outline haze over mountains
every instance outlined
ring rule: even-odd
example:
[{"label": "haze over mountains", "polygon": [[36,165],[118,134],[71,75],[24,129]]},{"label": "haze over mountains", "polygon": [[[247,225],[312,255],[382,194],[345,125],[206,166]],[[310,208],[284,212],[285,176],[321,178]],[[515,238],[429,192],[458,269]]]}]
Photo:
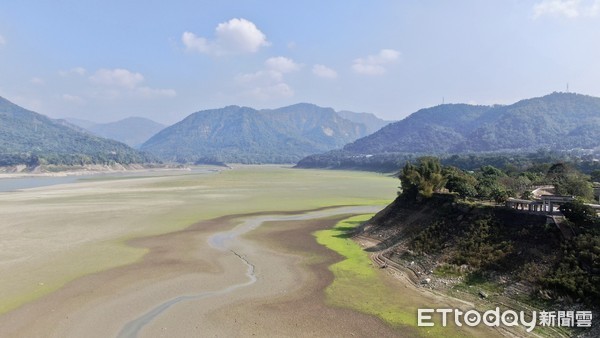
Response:
[{"label": "haze over mountains", "polygon": [[282,108],[257,110],[248,107],[230,106],[220,109],[207,110],[194,113],[178,123],[164,129],[142,145],[141,149],[168,161],[187,162],[231,162],[254,163],[292,163],[310,154],[338,148],[358,138],[368,134],[367,127],[361,123],[356,123],[341,117],[332,108],[325,108],[310,104],[302,103]]},{"label": "haze over mountains", "polygon": [[394,121],[389,121],[383,120],[371,113],[364,113],[366,112],[358,113],[350,111],[337,111],[337,114],[343,118],[347,119],[356,123],[360,123],[365,125],[368,134],[371,134],[377,131],[383,127]]},{"label": "haze over mountains", "polygon": [[510,105],[481,106],[462,104],[446,104],[420,110],[400,121],[389,124],[378,131],[344,146],[342,151],[312,156],[302,160],[300,165],[317,166],[328,166],[344,157],[369,156],[394,153],[410,154],[429,154],[433,155],[494,152],[528,152],[540,149],[557,150],[569,150],[577,148],[592,149],[600,146],[600,98],[571,93],[553,93],[542,97],[523,100]]},{"label": "haze over mountains", "polygon": [[96,135],[106,138],[112,139],[126,144],[134,148],[138,148],[146,141],[166,126],[164,125],[149,119],[141,117],[130,117],[115,122],[105,123],[93,124],[84,128]]}]

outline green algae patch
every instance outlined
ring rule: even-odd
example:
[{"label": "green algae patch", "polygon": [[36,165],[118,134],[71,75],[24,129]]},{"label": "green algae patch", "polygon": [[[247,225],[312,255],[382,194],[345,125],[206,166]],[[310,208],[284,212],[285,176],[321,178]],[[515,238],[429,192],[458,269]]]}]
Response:
[{"label": "green algae patch", "polygon": [[348,218],[337,223],[335,227],[313,233],[318,243],[343,256],[343,260],[330,266],[330,270],[334,275],[334,281],[325,291],[328,303],[333,306],[348,308],[361,312],[376,316],[396,328],[409,327],[416,329],[420,335],[431,335],[460,336],[459,334],[441,326],[423,328],[417,327],[417,309],[426,304],[410,304],[410,299],[415,297],[405,297],[405,293],[412,291],[392,284],[385,280],[385,276],[374,267],[367,253],[356,243],[350,238],[349,233],[352,229],[371,218],[373,214],[367,214]]}]

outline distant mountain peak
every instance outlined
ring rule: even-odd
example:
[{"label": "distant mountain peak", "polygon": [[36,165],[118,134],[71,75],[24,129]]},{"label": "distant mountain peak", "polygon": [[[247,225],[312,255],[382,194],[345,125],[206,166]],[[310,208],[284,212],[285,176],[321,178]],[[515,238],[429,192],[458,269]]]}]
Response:
[{"label": "distant mountain peak", "polygon": [[337,114],[343,118],[347,119],[351,121],[365,125],[368,134],[371,134],[392,122],[383,120],[371,113],[360,112],[360,113],[345,110],[343,111],[338,111]]},{"label": "distant mountain peak", "polygon": [[311,153],[337,148],[366,134],[365,126],[340,117],[330,108],[324,108],[313,104],[301,103],[275,109],[267,109],[257,110],[249,107],[229,106],[219,109],[203,110],[190,115],[174,125],[163,130],[144,143],[141,148],[168,160],[188,162],[207,161],[255,163],[292,163]]},{"label": "distant mountain peak", "polygon": [[304,109],[308,108],[313,109],[331,109],[333,108],[326,107],[322,107],[312,103],[301,102],[299,103],[294,104],[281,108],[288,109]]},{"label": "distant mountain peak", "polygon": [[85,128],[96,135],[122,142],[134,148],[138,148],[151,137],[161,130],[166,126],[144,117],[128,117],[118,121],[93,125]]}]

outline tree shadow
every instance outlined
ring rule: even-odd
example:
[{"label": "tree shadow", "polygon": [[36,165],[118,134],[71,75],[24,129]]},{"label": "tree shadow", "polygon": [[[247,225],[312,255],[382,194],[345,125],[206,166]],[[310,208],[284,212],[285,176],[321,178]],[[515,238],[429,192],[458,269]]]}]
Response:
[{"label": "tree shadow", "polygon": [[345,222],[350,226],[346,226],[336,227],[332,229],[334,231],[338,233],[334,235],[333,236],[333,237],[346,239],[349,238],[353,237],[358,231],[358,227],[364,222],[361,221],[352,221],[348,222]]}]

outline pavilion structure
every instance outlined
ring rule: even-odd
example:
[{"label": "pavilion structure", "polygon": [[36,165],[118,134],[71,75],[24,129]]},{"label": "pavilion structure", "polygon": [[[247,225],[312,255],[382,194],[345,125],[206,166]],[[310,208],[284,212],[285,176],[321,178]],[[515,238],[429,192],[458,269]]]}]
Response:
[{"label": "pavilion structure", "polygon": [[531,212],[534,213],[551,214],[557,212],[560,205],[576,200],[574,196],[556,195],[543,195],[540,199],[532,200],[519,199],[513,198],[509,198],[506,202],[506,206],[513,209]]}]

